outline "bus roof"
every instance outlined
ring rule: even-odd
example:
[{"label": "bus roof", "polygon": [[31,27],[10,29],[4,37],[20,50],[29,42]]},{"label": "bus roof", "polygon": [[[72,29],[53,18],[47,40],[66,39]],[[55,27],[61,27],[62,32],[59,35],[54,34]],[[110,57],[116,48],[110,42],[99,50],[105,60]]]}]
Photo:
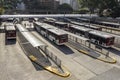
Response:
[{"label": "bus roof", "polygon": [[6,25],[6,30],[16,30],[15,26],[13,25],[8,25],[7,27]]},{"label": "bus roof", "polygon": [[111,22],[113,23],[109,22],[100,21],[100,23],[113,25],[118,26],[120,26],[120,24],[119,23],[115,23]]},{"label": "bus roof", "polygon": [[4,24],[6,25],[4,26],[14,25],[14,24],[10,22],[8,22]]},{"label": "bus roof", "polygon": [[89,21],[89,19],[85,18],[77,18],[77,19],[85,21]]},{"label": "bus roof", "polygon": [[57,20],[53,18],[51,18],[45,17],[46,20],[55,21]]},{"label": "bus roof", "polygon": [[54,27],[54,26],[44,23],[37,22],[35,23],[41,26],[41,27],[45,29],[54,33],[55,34],[60,35],[67,34],[65,32],[59,29]]},{"label": "bus roof", "polygon": [[65,24],[66,26],[67,23],[57,21],[54,23],[56,23],[64,25]]},{"label": "bus roof", "polygon": [[48,31],[52,32],[57,35],[63,35],[68,34],[63,31],[57,28],[52,28],[54,29],[48,29]]},{"label": "bus roof", "polygon": [[82,27],[80,26],[73,25],[72,27],[79,30],[84,31],[90,31],[92,29]]},{"label": "bus roof", "polygon": [[42,27],[46,29],[50,29],[54,27],[53,26],[48,24],[39,22],[35,22],[36,24],[41,26]]},{"label": "bus roof", "polygon": [[74,24],[81,25],[81,26],[86,24],[83,23],[80,23],[73,21],[70,22]]},{"label": "bus roof", "polygon": [[93,28],[100,28],[92,25],[86,24],[85,26]]},{"label": "bus roof", "polygon": [[16,26],[19,30],[19,31],[23,32],[27,32],[28,30],[20,25],[21,24],[16,24]]},{"label": "bus roof", "polygon": [[99,31],[90,31],[89,33],[99,36],[105,38],[109,38],[114,36],[110,35],[109,35]]}]

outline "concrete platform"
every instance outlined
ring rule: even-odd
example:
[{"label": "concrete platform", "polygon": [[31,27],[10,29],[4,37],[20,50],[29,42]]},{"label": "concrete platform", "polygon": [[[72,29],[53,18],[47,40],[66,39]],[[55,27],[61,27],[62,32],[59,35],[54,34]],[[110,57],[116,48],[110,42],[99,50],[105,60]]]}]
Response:
[{"label": "concrete platform", "polygon": [[67,43],[69,47],[70,46],[85,54],[89,56],[102,61],[108,63],[116,63],[117,62],[116,59],[112,58],[111,56],[107,56],[101,53],[97,52],[85,47],[80,44],[78,44],[70,40],[69,39],[69,43]]}]

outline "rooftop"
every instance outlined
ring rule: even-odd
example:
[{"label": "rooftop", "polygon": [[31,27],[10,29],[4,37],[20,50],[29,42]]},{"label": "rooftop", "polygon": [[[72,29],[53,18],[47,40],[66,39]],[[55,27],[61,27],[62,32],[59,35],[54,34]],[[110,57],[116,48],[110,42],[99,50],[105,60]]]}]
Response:
[{"label": "rooftop", "polygon": [[50,31],[58,35],[67,34],[65,32],[51,25],[44,23],[36,22],[37,24],[46,29],[49,31]]},{"label": "rooftop", "polygon": [[75,25],[72,26],[72,27],[79,30],[86,31],[90,31],[91,29],[86,28]]},{"label": "rooftop", "polygon": [[7,27],[6,25],[6,30],[16,30],[14,25],[8,25]]},{"label": "rooftop", "polygon": [[52,28],[54,29],[47,29],[50,31],[58,35],[61,35],[68,34],[63,31],[57,28]]},{"label": "rooftop", "polygon": [[90,31],[90,33],[96,35],[106,38],[112,37],[114,36],[109,35],[99,31]]}]

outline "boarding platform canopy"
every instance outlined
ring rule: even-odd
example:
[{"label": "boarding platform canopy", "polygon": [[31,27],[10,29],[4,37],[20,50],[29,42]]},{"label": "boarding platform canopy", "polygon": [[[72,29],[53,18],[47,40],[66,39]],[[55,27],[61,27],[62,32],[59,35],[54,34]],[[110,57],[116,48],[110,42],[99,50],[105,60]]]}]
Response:
[{"label": "boarding platform canopy", "polygon": [[33,47],[46,47],[48,45],[45,44],[40,40],[36,37],[34,35],[21,25],[19,24],[16,25],[16,26],[21,34],[23,35],[28,42],[32,44]]}]

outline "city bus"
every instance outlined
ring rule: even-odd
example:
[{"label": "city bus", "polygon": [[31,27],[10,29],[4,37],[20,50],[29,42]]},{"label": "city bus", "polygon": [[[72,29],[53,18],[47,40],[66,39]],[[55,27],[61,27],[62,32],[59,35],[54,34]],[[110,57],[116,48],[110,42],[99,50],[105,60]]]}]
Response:
[{"label": "city bus", "polygon": [[59,21],[54,21],[44,20],[44,22],[55,26],[56,27],[60,28],[61,29],[68,30],[69,25],[70,24]]},{"label": "city bus", "polygon": [[71,25],[70,27],[69,25],[69,32],[71,32],[80,36],[86,37],[87,39],[89,31],[93,30],[88,28],[87,28],[75,25]]},{"label": "city bus", "polygon": [[55,25],[53,25],[61,29],[68,30],[66,29],[70,26],[68,25],[70,24],[62,22],[58,21],[54,22]]},{"label": "city bus", "polygon": [[36,22],[34,23],[35,29],[36,30],[42,35],[47,38],[51,41],[57,44],[58,45],[62,45],[66,43],[67,41],[68,43],[68,34],[61,30],[57,28],[54,27],[54,26],[44,23]]},{"label": "city bus", "polygon": [[114,43],[115,37],[111,35],[106,34],[101,32],[95,31],[90,31],[89,33],[89,37],[90,41],[95,43],[96,44],[100,45],[107,48],[112,47],[110,46],[114,45]]},{"label": "city bus", "polygon": [[96,30],[102,31],[102,28],[100,27],[95,26],[88,24],[84,25],[85,27],[90,28]]},{"label": "city bus", "polygon": [[114,46],[114,43],[115,37],[111,35],[98,31],[87,28],[79,27],[81,26],[77,26],[73,25],[75,26],[70,26],[69,29],[69,31],[80,36],[85,37],[89,39],[90,39],[90,41],[98,45],[108,48],[112,46],[113,44]]},{"label": "city bus", "polygon": [[6,40],[8,40],[15,39],[16,41],[16,29],[14,25],[12,24],[9,24],[5,25],[5,36]]}]

